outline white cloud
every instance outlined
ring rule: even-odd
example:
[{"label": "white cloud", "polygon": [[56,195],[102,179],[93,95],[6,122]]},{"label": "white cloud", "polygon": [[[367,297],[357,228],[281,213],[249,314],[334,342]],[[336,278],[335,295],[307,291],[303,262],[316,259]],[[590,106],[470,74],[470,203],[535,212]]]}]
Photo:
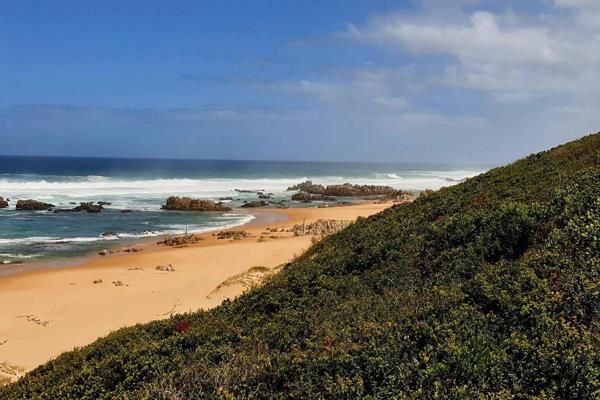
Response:
[{"label": "white cloud", "polygon": [[552,63],[557,61],[557,55],[545,30],[529,28],[500,29],[496,20],[496,16],[488,12],[479,11],[470,15],[467,24],[446,24],[442,21],[428,21],[414,22],[401,16],[377,19],[362,30],[350,27],[351,34],[358,39],[389,45],[405,47],[414,52],[433,53],[441,53],[455,56],[465,63],[482,62],[492,62],[502,64],[517,62],[546,63]]},{"label": "white cloud", "polygon": [[439,76],[440,81],[450,85],[467,87],[491,92],[492,98],[503,99],[513,98],[522,101],[535,98],[546,93],[600,93],[600,25],[578,23],[584,18],[589,22],[600,16],[600,12],[595,14],[589,9],[600,10],[600,1],[589,2],[582,0],[556,0],[556,6],[577,8],[563,15],[520,15],[512,13],[496,14],[486,11],[478,11],[468,14],[455,12],[450,20],[428,9],[419,15],[399,14],[374,18],[363,27],[349,26],[347,36],[355,40],[382,46],[395,50],[450,57],[454,61],[446,64],[445,76]]}]

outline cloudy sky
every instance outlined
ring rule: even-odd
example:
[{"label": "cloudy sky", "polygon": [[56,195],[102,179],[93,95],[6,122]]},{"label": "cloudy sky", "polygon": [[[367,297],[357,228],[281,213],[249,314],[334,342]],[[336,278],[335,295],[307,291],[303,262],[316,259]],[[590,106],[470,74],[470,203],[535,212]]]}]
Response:
[{"label": "cloudy sky", "polygon": [[0,0],[0,154],[163,157],[180,158],[395,161],[414,162],[502,163],[600,129],[600,0],[428,0],[396,1],[338,0],[326,1],[105,1],[101,2]]}]

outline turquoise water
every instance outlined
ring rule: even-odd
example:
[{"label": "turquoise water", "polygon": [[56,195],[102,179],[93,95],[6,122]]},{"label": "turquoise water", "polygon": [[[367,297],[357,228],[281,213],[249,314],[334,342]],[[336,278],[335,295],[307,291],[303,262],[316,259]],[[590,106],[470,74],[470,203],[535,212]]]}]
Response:
[{"label": "turquoise water", "polygon": [[[286,201],[288,206],[307,206],[290,201],[291,192],[286,191],[287,187],[307,179],[326,185],[344,183],[388,185],[398,189],[416,191],[450,185],[487,170],[486,166],[462,166],[423,164],[338,163],[318,162],[230,161],[74,158],[53,157],[0,157],[0,196],[11,199],[9,209],[0,209],[0,262],[5,264],[50,257],[83,255],[103,248],[161,235],[183,233],[187,228],[189,232],[200,232],[243,224],[254,217],[250,214],[235,209],[245,202],[258,199],[256,193],[246,193],[235,190],[272,192],[274,201]],[[224,201],[235,210],[224,214],[172,212],[160,210],[160,206],[171,195],[211,199],[232,198]],[[68,208],[80,202],[103,201],[112,203],[100,214],[77,213],[25,212],[13,210],[17,200],[30,198]],[[104,232],[116,232],[119,236],[103,237]],[[126,214],[121,210],[132,210]]]}]

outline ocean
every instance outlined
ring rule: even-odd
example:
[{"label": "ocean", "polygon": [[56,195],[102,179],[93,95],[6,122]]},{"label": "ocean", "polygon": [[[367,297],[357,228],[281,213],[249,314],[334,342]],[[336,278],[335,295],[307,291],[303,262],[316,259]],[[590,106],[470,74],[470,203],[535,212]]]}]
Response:
[{"label": "ocean", "polygon": [[[417,191],[451,185],[487,170],[486,166],[465,166],[432,164],[255,161],[133,159],[0,156],[0,196],[11,200],[8,208],[0,209],[0,266],[34,260],[82,255],[95,252],[103,248],[127,244],[144,238],[188,232],[203,232],[241,225],[253,219],[252,210],[235,211],[243,202],[257,199],[257,194],[245,191],[262,191],[273,194],[273,201],[284,201],[291,207],[307,205],[289,201],[293,192],[286,191],[287,187],[309,179],[316,183],[325,185],[349,182],[354,184],[385,185],[408,191]],[[159,207],[171,195],[218,200],[223,198],[234,211],[222,214],[163,211]],[[100,214],[36,212],[16,211],[14,207],[18,199],[34,199],[68,209],[82,202],[110,202]],[[115,232],[118,236],[101,236],[106,232]]]}]

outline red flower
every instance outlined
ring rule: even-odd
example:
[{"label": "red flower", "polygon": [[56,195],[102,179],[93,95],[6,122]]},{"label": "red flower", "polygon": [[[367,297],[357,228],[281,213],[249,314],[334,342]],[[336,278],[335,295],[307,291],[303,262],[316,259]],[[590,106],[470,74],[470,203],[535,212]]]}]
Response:
[{"label": "red flower", "polygon": [[182,333],[186,331],[191,328],[191,324],[189,322],[185,321],[181,321],[176,325],[175,330],[178,333]]}]

